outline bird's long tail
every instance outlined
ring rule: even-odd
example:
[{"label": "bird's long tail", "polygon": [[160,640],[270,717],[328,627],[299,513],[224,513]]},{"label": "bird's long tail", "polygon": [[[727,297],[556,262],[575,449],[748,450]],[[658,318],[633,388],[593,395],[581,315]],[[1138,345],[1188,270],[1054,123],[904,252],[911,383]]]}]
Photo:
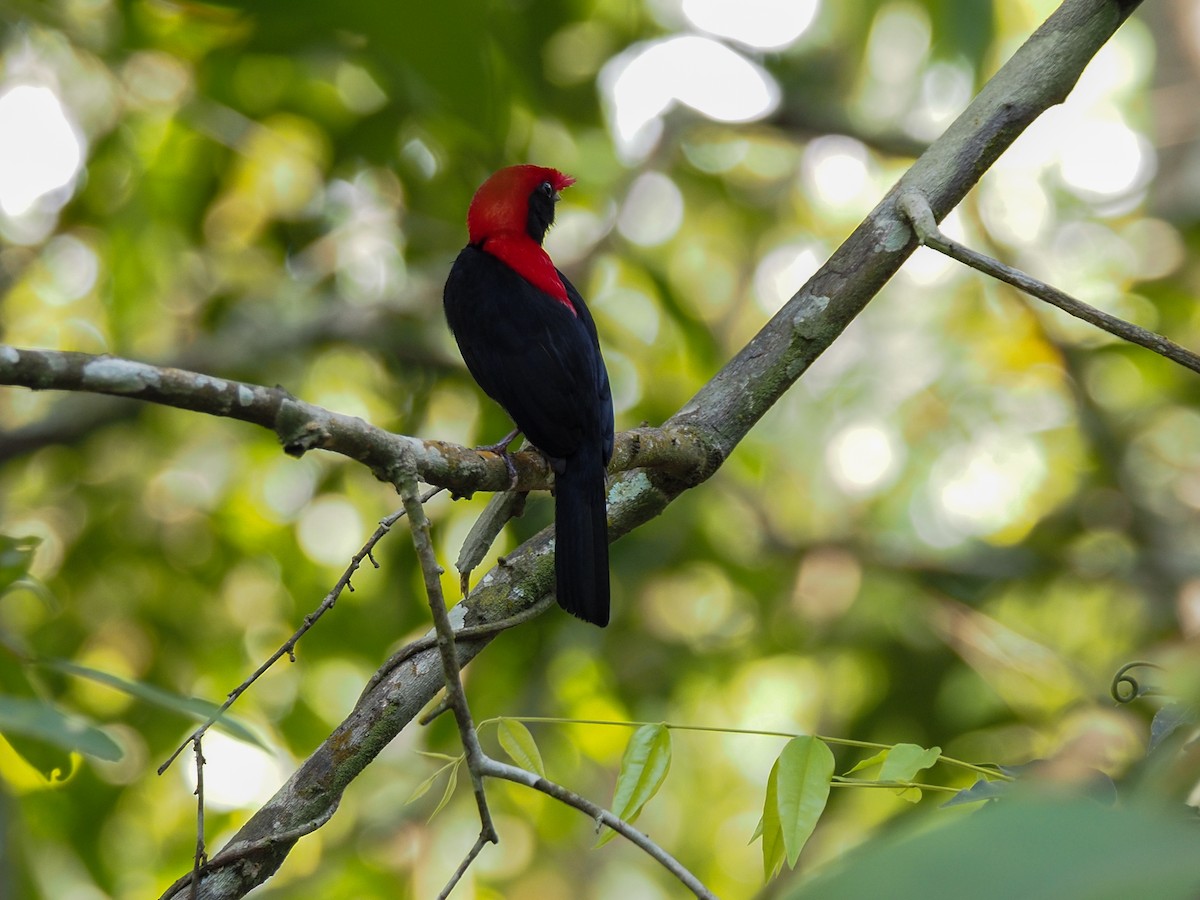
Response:
[{"label": "bird's long tail", "polygon": [[605,470],[598,447],[585,449],[566,460],[563,473],[556,475],[556,564],[557,601],[566,611],[590,623],[603,627],[609,622],[610,598],[605,478]]}]

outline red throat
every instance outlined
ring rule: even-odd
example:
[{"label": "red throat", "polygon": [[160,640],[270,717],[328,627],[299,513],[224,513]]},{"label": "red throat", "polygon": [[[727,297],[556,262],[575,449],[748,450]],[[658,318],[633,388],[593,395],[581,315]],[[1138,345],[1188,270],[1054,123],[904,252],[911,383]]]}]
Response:
[{"label": "red throat", "polygon": [[476,192],[468,212],[469,242],[499,259],[537,288],[565,305],[574,312],[562,280],[548,254],[526,231],[530,196],[542,183],[549,183],[556,192],[573,184],[575,179],[554,169],[530,165],[518,165],[496,171]]},{"label": "red throat", "polygon": [[485,239],[480,248],[499,259],[537,288],[567,306],[574,312],[562,280],[550,258],[543,248],[526,235],[512,236],[507,235]]}]

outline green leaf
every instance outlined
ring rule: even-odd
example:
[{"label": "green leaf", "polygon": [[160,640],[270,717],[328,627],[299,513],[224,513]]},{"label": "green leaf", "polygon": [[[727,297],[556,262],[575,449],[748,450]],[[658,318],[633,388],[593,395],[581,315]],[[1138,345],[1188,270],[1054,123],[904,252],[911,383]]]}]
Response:
[{"label": "green leaf", "polygon": [[81,753],[108,761],[116,761],[122,758],[123,753],[119,745],[104,732],[76,717],[69,717],[50,704],[39,700],[9,697],[0,697],[0,733],[20,735],[49,743],[66,750]]},{"label": "green leaf", "polygon": [[[657,792],[664,781],[669,770],[671,758],[670,730],[663,724],[641,726],[632,736],[623,756],[614,794],[611,810],[616,816],[627,822],[634,822],[644,806]],[[607,829],[595,846],[602,846],[614,837],[616,833]]]},{"label": "green leaf", "polygon": [[1191,724],[1195,721],[1195,713],[1184,704],[1171,702],[1158,709],[1152,720],[1150,732],[1150,738],[1147,749],[1147,755],[1151,754],[1172,734],[1181,726]]},{"label": "green leaf", "polygon": [[[112,688],[163,709],[181,714],[200,722],[206,721],[218,712],[219,705],[202,699],[181,696],[151,685],[125,679],[110,673],[60,659],[48,659],[37,662],[42,666],[72,676],[86,679]],[[271,750],[250,727],[225,713],[214,724],[234,737],[265,750]]]},{"label": "green leaf", "polygon": [[418,755],[431,759],[452,763],[462,759],[463,753],[455,756],[438,752],[431,751],[415,750]]},{"label": "green leaf", "polygon": [[1063,799],[1030,796],[1016,789],[1000,802],[974,812],[944,813],[944,823],[932,828],[925,819],[879,837],[845,856],[829,873],[785,893],[786,900],[846,900],[881,897],[891,900],[925,900],[937,896],[969,897],[973,900],[1008,900],[1027,897],[1099,900],[1152,897],[1156,900],[1192,900],[1200,895],[1200,870],[1195,823],[1176,806],[1148,808],[1134,801],[1114,808],[1081,798]]},{"label": "green leaf", "polygon": [[[429,817],[428,821],[432,821],[434,817],[444,809],[452,796],[457,786],[459,768],[465,757],[460,757],[456,762],[447,767],[450,768],[449,777],[443,794],[439,802]],[[440,774],[440,771],[434,775]]]},{"label": "green leaf", "polygon": [[981,777],[971,787],[961,790],[944,803],[942,804],[942,808],[994,799],[1003,795],[1013,789],[1014,783],[1009,781],[991,780]]},{"label": "green leaf", "polygon": [[[429,790],[436,781],[446,770],[456,766],[462,757],[446,757],[450,762],[440,767],[416,787],[406,801],[406,805],[414,802],[428,792]],[[435,755],[422,753],[422,755]],[[443,799],[442,805],[444,805],[445,799]]]},{"label": "green leaf", "polygon": [[764,880],[770,880],[781,868],[785,859],[785,850],[778,806],[778,775],[780,764],[778,758],[773,765],[768,781],[764,801],[764,808],[756,834],[762,837]]},{"label": "green leaf", "polygon": [[850,775],[856,772],[878,765],[884,761],[892,748],[887,748],[877,752],[871,756],[856,763],[851,769],[846,772],[846,775]]},{"label": "green leaf", "polygon": [[834,757],[828,746],[818,739],[807,735],[792,739],[784,748],[777,762],[777,806],[783,841],[789,867],[794,867],[804,845],[812,833],[827,801],[834,769]]},{"label": "green leaf", "polygon": [[532,735],[529,730],[522,722],[507,718],[501,718],[498,725],[498,737],[500,745],[514,762],[520,767],[533,772],[544,778],[545,772],[542,758]]},{"label": "green leaf", "polygon": [[901,743],[894,746],[887,753],[880,772],[880,780],[887,781],[907,782],[912,781],[918,772],[933,765],[941,756],[940,746],[926,749],[914,744]]}]

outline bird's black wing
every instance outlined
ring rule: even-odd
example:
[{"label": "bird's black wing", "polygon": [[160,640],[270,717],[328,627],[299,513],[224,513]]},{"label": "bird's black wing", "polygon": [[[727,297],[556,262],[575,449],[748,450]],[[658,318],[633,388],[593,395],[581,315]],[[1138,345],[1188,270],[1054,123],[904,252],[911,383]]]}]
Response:
[{"label": "bird's black wing", "polygon": [[595,349],[594,358],[594,372],[597,404],[596,409],[597,424],[603,441],[603,460],[606,466],[612,456],[614,441],[614,412],[609,377],[599,345],[598,333],[589,309],[578,291],[560,270],[559,275],[566,289],[569,298]]},{"label": "bird's black wing", "polygon": [[569,296],[577,312],[539,290],[498,259],[470,245],[458,255],[443,292],[446,316],[469,370],[486,393],[499,403],[531,442],[550,457],[560,459],[573,455],[584,442],[603,441],[606,461],[612,446],[612,404],[607,375],[600,353],[594,323],[577,291],[569,286]]}]

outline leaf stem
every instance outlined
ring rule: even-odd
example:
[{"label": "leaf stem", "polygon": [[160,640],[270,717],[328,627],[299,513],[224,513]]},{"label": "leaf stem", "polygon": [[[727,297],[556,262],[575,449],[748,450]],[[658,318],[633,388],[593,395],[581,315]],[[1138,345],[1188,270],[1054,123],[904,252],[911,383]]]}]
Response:
[{"label": "leaf stem", "polygon": [[[640,728],[649,725],[663,724],[670,730],[706,733],[767,737],[791,739],[802,735],[798,732],[735,728],[728,727],[633,721],[604,720],[530,716],[505,716],[504,718],[526,723],[570,725],[586,725],[606,727]],[[1011,781],[1012,777],[992,767],[976,764],[942,755],[936,762],[977,773],[992,779]],[[895,745],[815,734],[812,736],[828,744],[875,750],[889,750]],[[490,719],[479,722],[479,727],[500,721],[498,719]],[[900,782],[880,782],[881,785],[897,786]],[[948,788],[942,790],[958,790]]]}]

